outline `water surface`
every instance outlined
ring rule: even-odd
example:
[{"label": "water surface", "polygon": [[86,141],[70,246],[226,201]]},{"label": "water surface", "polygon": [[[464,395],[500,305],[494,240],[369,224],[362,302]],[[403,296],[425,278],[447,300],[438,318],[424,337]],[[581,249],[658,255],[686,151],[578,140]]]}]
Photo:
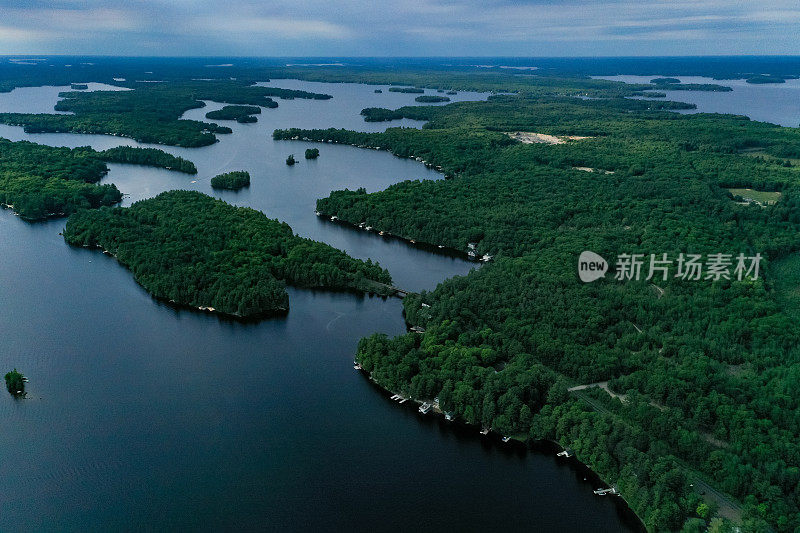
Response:
[{"label": "water surface", "polygon": [[[717,84],[730,87],[734,90],[728,92],[682,91],[654,89],[658,92],[666,93],[666,100],[687,102],[697,104],[697,110],[681,110],[680,113],[724,113],[745,115],[754,120],[772,123],[789,127],[800,127],[800,79],[790,79],[782,84],[749,84],[744,79],[730,80],[715,80],[711,78],[696,76],[670,76],[678,79],[683,83]],[[618,76],[598,76],[594,78],[634,83],[649,83],[651,79],[662,76],[616,75]]]},{"label": "water surface", "polygon": [[[244,529],[249,530],[443,530],[632,531],[638,527],[619,499],[594,497],[592,490],[598,482],[574,464],[477,436],[477,431],[419,415],[412,405],[398,406],[351,366],[358,339],[375,332],[397,335],[405,331],[400,300],[290,289],[290,312],[285,318],[243,323],[170,307],[153,300],[113,258],[93,251],[68,247],[60,235],[64,220],[28,224],[7,210],[0,210],[0,336],[0,369],[16,367],[31,379],[27,401],[0,394],[0,453],[4,482],[0,494],[0,530]],[[475,264],[320,220],[313,213],[315,199],[343,187],[379,190],[402,179],[441,179],[440,175],[415,162],[378,151],[323,144],[319,160],[285,166],[287,154],[301,155],[309,143],[271,140],[272,129],[286,127],[358,127],[378,132],[392,123],[360,123],[359,110],[377,97],[374,86],[280,82],[282,86],[335,94],[331,101],[281,100],[279,109],[264,109],[257,124],[229,123],[234,131],[212,146],[198,149],[164,148],[197,163],[198,176],[116,163],[103,182],[114,182],[126,195],[125,204],[174,188],[194,189],[261,210],[288,223],[299,233],[332,244],[358,257],[375,259],[389,269],[398,285],[412,290],[429,289],[448,277],[467,273]],[[90,145],[97,149],[139,143],[110,135],[24,134],[21,128],[2,126],[0,136],[62,146]],[[252,173],[252,186],[238,193],[212,191],[208,180],[218,172],[244,169]],[[57,93],[49,88],[25,88],[28,110],[51,109]],[[414,95],[391,93],[391,106],[412,103]],[[206,109],[188,111],[187,118],[199,118],[222,104],[210,103]],[[13,107],[13,93],[0,94],[0,111]]]}]

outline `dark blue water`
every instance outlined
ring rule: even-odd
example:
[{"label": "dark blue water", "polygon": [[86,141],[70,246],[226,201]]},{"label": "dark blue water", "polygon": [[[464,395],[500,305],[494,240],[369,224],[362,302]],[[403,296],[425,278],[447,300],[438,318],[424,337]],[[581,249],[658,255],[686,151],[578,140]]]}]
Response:
[{"label": "dark blue water", "polygon": [[[0,463],[4,479],[0,489],[0,530],[256,529],[279,530],[447,530],[630,531],[638,526],[620,500],[593,496],[596,480],[570,463],[478,436],[476,431],[418,415],[414,406],[399,406],[351,367],[357,339],[378,331],[394,336],[405,331],[399,300],[291,289],[291,312],[284,318],[245,324],[202,313],[175,309],[154,301],[114,259],[96,252],[68,247],[59,236],[64,220],[30,224],[0,209],[0,369],[16,367],[30,378],[27,401],[0,394]],[[200,171],[197,176],[127,165],[112,165],[107,179],[129,195],[125,204],[174,188],[191,188],[211,194],[209,179],[220,171],[246,169],[253,175],[248,190],[218,195],[229,202],[252,206],[287,222],[300,234],[322,240],[360,257],[376,259],[389,269],[398,285],[413,290],[431,288],[448,277],[467,273],[474,264],[319,220],[313,213],[315,199],[336,188],[364,186],[375,191],[402,179],[437,179],[441,177],[415,162],[376,151],[324,144],[319,160],[288,167],[283,162],[288,153],[302,154],[308,143],[271,140],[275,127],[353,127],[380,130],[388,125],[361,123],[358,111],[377,97],[372,86],[286,83],[280,85],[333,93],[330,101],[281,101],[279,109],[263,111],[257,124],[232,124],[235,133],[204,149],[166,149],[195,161]],[[111,136],[56,134],[25,135],[20,128],[2,126],[0,136],[66,146],[90,145],[99,149],[135,142]],[[9,98],[21,98],[29,110],[52,109],[57,89],[33,88],[0,96],[0,110],[11,110]],[[393,107],[413,102],[413,95],[391,95]],[[220,104],[186,114],[197,119]]]}]

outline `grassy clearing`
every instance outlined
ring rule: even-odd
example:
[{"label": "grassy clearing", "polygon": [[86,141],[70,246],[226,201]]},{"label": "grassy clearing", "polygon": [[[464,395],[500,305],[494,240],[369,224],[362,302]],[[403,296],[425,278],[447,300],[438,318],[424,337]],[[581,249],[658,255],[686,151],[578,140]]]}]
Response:
[{"label": "grassy clearing", "polygon": [[729,188],[728,191],[735,196],[739,196],[743,198],[747,201],[754,201],[763,205],[768,205],[776,203],[781,198],[781,192],[759,191],[747,188]]}]

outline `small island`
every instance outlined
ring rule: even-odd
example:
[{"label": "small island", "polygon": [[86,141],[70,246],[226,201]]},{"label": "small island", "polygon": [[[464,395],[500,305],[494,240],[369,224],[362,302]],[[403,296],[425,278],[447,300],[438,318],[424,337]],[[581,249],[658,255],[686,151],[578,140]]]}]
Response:
[{"label": "small island", "polygon": [[132,164],[152,166],[185,173],[190,174],[197,174],[197,169],[193,162],[184,159],[155,148],[145,148],[122,146],[111,148],[97,153],[100,159],[107,162]]},{"label": "small island", "polygon": [[431,95],[423,95],[415,98],[415,101],[421,103],[434,103],[449,102],[450,98],[445,96]]},{"label": "small island", "polygon": [[391,92],[406,93],[416,94],[420,94],[424,93],[424,89],[417,88],[411,87],[391,87],[388,90]]},{"label": "small island", "polygon": [[756,75],[750,77],[746,79],[746,83],[753,84],[781,84],[786,82],[785,78],[783,77],[768,75]]},{"label": "small island", "polygon": [[679,79],[670,77],[660,77],[649,80],[651,84],[660,85],[678,84],[681,83]]},{"label": "small island", "polygon": [[374,93],[381,93],[384,92],[380,89],[376,89],[375,88]]},{"label": "small island", "polygon": [[305,159],[317,159],[319,156],[319,149],[315,148],[305,149]]},{"label": "small island", "polygon": [[293,154],[291,154],[287,157],[286,162],[286,163],[288,166],[292,166],[297,163],[296,162],[296,161]]},{"label": "small island", "polygon": [[248,123],[257,122],[257,117],[252,115],[261,114],[261,108],[256,106],[244,105],[226,105],[220,109],[206,113],[205,117],[214,120],[235,120],[240,123]]},{"label": "small island", "polygon": [[5,374],[5,381],[8,392],[14,396],[20,396],[25,394],[25,382],[26,380],[22,374],[18,372],[15,367],[15,369]]},{"label": "small island", "polygon": [[69,85],[72,90],[85,90],[89,89],[87,84],[73,83]]},{"label": "small island", "polygon": [[213,177],[211,180],[211,185],[213,189],[237,190],[250,185],[250,176],[248,171],[232,171],[231,172],[223,173]]}]

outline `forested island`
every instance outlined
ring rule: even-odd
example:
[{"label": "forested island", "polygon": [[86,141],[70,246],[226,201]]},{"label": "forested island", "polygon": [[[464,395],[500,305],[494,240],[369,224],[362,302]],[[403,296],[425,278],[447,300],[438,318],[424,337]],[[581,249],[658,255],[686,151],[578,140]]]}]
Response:
[{"label": "forested island", "polygon": [[153,166],[185,173],[190,174],[197,174],[197,169],[193,162],[187,160],[157,149],[121,146],[98,152],[99,158],[105,161],[112,162]]},{"label": "forested island", "polygon": [[246,171],[233,171],[214,176],[211,180],[211,184],[212,188],[217,189],[237,190],[250,185],[250,174]]},{"label": "forested island", "polygon": [[662,77],[656,78],[650,80],[650,84],[661,85],[668,85],[677,84],[681,83],[679,79],[671,77]]},{"label": "forested island", "polygon": [[[717,84],[680,83],[679,80],[677,83],[669,81],[667,82],[659,81],[654,83],[651,81],[656,87],[667,90],[684,91],[718,92],[729,92],[733,90],[731,87]],[[671,80],[675,78],[662,78],[658,80]]]},{"label": "forested island", "polygon": [[248,123],[257,121],[257,117],[253,116],[253,115],[261,113],[261,108],[256,106],[229,105],[217,110],[206,113],[206,118],[214,120],[235,120],[240,123]]},{"label": "forested island", "polygon": [[98,152],[88,147],[81,147],[73,149],[41,145],[25,141],[16,142],[0,139],[0,203],[10,208],[27,220],[40,220],[55,216],[66,216],[80,209],[112,205],[122,200],[122,193],[112,184],[97,184],[108,172],[107,162],[146,165],[192,174],[198,172],[192,162],[157,149],[132,147],[117,147]]},{"label": "forested island", "polygon": [[315,148],[305,149],[305,159],[316,159],[318,158],[320,153],[319,149]]},{"label": "forested island", "polygon": [[750,84],[780,84],[785,83],[785,79],[782,77],[766,75],[757,75],[746,78],[746,82]]},{"label": "forested island", "polygon": [[391,87],[387,90],[390,92],[406,93],[413,94],[420,94],[424,93],[424,89],[413,87]]},{"label": "forested island", "polygon": [[[382,149],[441,168],[448,180],[402,182],[380,192],[338,191],[317,203],[319,213],[416,241],[494,256],[492,261],[470,275],[447,280],[433,291],[404,298],[406,320],[420,332],[391,338],[379,334],[361,341],[356,360],[385,389],[422,401],[439,400],[441,408],[465,422],[507,435],[558,441],[617,488],[651,531],[709,527],[718,501],[731,506],[746,531],[791,531],[800,526],[799,443],[800,400],[779,391],[795,390],[800,382],[790,370],[800,356],[795,347],[800,328],[781,302],[798,298],[777,295],[772,263],[800,251],[798,175],[785,159],[800,155],[797,131],[736,116],[666,113],[674,104],[626,99],[580,100],[575,98],[496,96],[487,101],[400,109],[392,115],[429,121],[423,129],[389,128],[384,134],[337,130],[276,130],[274,138],[337,142]],[[576,278],[576,256],[588,248],[609,259],[633,251],[658,254],[760,253],[765,259],[760,278],[687,281],[674,278],[621,282],[608,279],[585,285]],[[727,187],[782,192],[775,205],[740,205],[731,200]],[[529,132],[571,141],[519,143],[512,132]],[[707,485],[732,497],[703,501]],[[616,398],[599,388],[569,389],[605,382]],[[388,116],[386,109],[365,116]]]},{"label": "forested island", "polygon": [[259,86],[232,80],[191,81],[163,83],[125,83],[132,91],[61,92],[62,99],[55,106],[55,110],[72,112],[74,114],[46,114],[0,113],[0,123],[23,126],[27,133],[61,132],[107,134],[129,137],[141,142],[191,147],[207,146],[217,141],[215,134],[232,133],[229,127],[199,121],[179,119],[189,109],[202,108],[205,100],[235,104],[274,108],[279,105],[270,97],[293,98],[330,99],[330,95]]},{"label": "forested island", "polygon": [[363,109],[360,113],[364,118],[365,121],[370,122],[378,122],[383,121],[398,120],[403,118],[402,112],[388,109],[371,107]]},{"label": "forested island", "polygon": [[40,220],[52,216],[64,216],[83,208],[92,208],[118,203],[123,195],[114,185],[99,185],[95,184],[107,173],[107,166],[93,150],[85,148],[70,149],[45,146],[23,141],[17,143],[0,138],[0,203],[12,209],[22,217],[29,220]]},{"label": "forested island", "polygon": [[8,392],[13,396],[19,396],[25,394],[25,379],[23,375],[15,369],[5,374],[5,382]]},{"label": "forested island", "polygon": [[449,97],[434,95],[423,95],[415,98],[415,101],[419,103],[436,103],[449,102],[450,98]]},{"label": "forested island", "polygon": [[137,202],[130,207],[80,211],[68,219],[64,233],[65,240],[72,245],[102,248],[131,270],[136,280],[155,297],[173,303],[244,318],[252,318],[288,312],[289,304],[285,283],[300,287],[390,294],[391,277],[388,272],[372,261],[357,260],[326,244],[295,236],[289,226],[250,208],[236,207],[197,192],[171,191]]}]

